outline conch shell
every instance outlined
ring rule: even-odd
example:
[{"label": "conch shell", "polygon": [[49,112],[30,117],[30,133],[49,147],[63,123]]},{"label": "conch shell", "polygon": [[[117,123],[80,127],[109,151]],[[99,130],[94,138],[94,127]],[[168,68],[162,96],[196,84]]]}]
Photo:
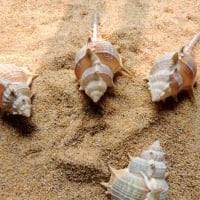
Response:
[{"label": "conch shell", "polygon": [[190,42],[188,46],[181,48],[179,52],[174,52],[168,53],[160,57],[153,66],[150,72],[149,81],[148,83],[152,98],[153,102],[163,101],[170,96],[174,97],[176,101],[178,93],[184,90],[188,91],[190,96],[192,100],[194,100],[193,87],[196,80],[197,70],[197,65],[194,60],[190,54],[192,49],[195,45],[200,39],[200,32],[198,32],[193,38]]},{"label": "conch shell", "polygon": [[75,63],[75,73],[76,77],[80,84],[80,90],[84,90],[85,92],[95,103],[99,101],[106,91],[108,87],[113,87],[113,77],[117,72],[121,72],[125,74],[130,76],[130,72],[124,69],[122,63],[120,55],[111,43],[102,39],[98,31],[98,16],[95,12],[93,23],[93,36],[88,38],[88,43],[80,49],[80,51],[76,54]]},{"label": "conch shell", "polygon": [[115,168],[110,167],[111,173],[111,177],[108,183],[100,183],[107,189],[107,193],[112,195],[115,198],[119,200],[166,200],[167,198],[169,188],[167,183],[165,180],[166,174],[166,167],[165,163],[164,154],[159,141],[155,141],[148,149],[142,152],[140,157],[130,157],[130,161],[128,167],[124,169],[119,170],[113,169]]},{"label": "conch shell", "polygon": [[5,112],[9,114],[14,114],[22,115],[26,117],[30,117],[31,113],[31,94],[30,87],[32,80],[38,75],[30,73],[27,68],[23,67],[19,67],[14,64],[0,64],[0,107],[2,112]]}]

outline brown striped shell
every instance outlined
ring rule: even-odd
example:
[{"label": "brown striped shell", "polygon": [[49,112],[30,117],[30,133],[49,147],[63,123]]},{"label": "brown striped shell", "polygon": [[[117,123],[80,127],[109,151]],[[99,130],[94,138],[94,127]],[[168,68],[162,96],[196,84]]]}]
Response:
[{"label": "brown striped shell", "polygon": [[119,200],[166,200],[167,198],[169,188],[167,183],[165,179],[166,175],[166,167],[164,159],[164,153],[160,145],[160,141],[156,141],[144,151],[142,152],[140,157],[130,157],[130,161],[128,167],[124,169],[117,170],[111,167],[110,166],[111,174],[110,179],[108,183],[101,183],[107,189],[107,193],[112,195],[115,198]]},{"label": "brown striped shell", "polygon": [[160,57],[156,62],[152,68],[150,72],[149,81],[148,86],[149,84],[149,89],[151,93],[153,103],[154,102],[155,102],[163,100],[163,101],[170,96],[174,97],[176,99],[179,92],[183,90],[187,90],[190,94],[192,99],[194,98],[193,93],[193,86],[196,80],[197,68],[197,66],[195,62],[191,56],[183,51],[183,47],[179,52],[168,53]]},{"label": "brown striped shell", "polygon": [[84,90],[89,97],[95,102],[99,101],[99,99],[103,96],[107,89],[107,87],[113,87],[113,80],[114,74],[122,70],[122,64],[121,59],[118,53],[111,43],[104,40],[94,40],[96,41],[89,40],[88,46],[86,45],[77,53],[75,61],[76,66],[75,71],[76,76],[79,81],[80,85],[80,89]]},{"label": "brown striped shell", "polygon": [[37,76],[36,74],[32,74],[27,68],[23,67],[19,67],[14,64],[0,64],[0,105],[1,111],[6,112],[10,114],[17,114],[22,115],[28,117],[31,115],[31,95],[30,86],[33,79]]},{"label": "brown striped shell", "polygon": [[92,102],[98,102],[102,96],[103,96],[107,89],[107,87],[113,87],[113,78],[116,73],[122,71],[130,75],[123,67],[120,55],[111,43],[107,41],[103,40],[98,32],[97,24],[97,15],[94,15],[93,30],[93,36],[88,39],[88,43],[80,49],[76,55],[75,62],[75,73],[76,77],[79,82],[80,86],[80,90],[84,90],[87,95],[94,101]]},{"label": "brown striped shell", "polygon": [[75,72],[77,79],[80,80],[82,75],[85,70],[92,67],[93,62],[87,52],[88,49],[90,49],[92,53],[93,53],[99,58],[100,62],[101,63],[109,67],[113,74],[117,73],[117,72],[121,71],[122,65],[120,56],[117,51],[110,42],[101,39],[99,40],[94,40],[96,41],[89,40],[89,43],[80,49],[80,50],[77,54],[75,60],[75,66],[76,64]]},{"label": "brown striped shell", "polygon": [[196,80],[197,72],[197,65],[191,55],[192,50],[196,44],[200,41],[200,32],[197,32],[191,39],[186,47],[181,48],[179,52],[168,53],[160,57],[155,63],[151,69],[149,79],[149,83],[148,83],[153,102],[163,101],[170,96],[174,97],[175,100],[177,100],[177,95],[180,91],[184,90],[188,91],[191,98],[194,102],[193,86]]}]

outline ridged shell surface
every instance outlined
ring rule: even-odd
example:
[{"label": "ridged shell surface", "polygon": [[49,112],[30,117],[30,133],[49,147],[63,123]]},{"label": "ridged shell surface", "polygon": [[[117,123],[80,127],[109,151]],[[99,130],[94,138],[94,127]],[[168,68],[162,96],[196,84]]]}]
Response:
[{"label": "ridged shell surface", "polygon": [[[130,161],[128,167],[124,169],[118,170],[114,170],[116,169],[110,167],[111,171],[111,177],[109,183],[102,183],[103,186],[107,188],[107,193],[113,195],[116,199],[123,200],[166,200],[167,198],[169,188],[165,179],[166,175],[166,167],[164,159],[164,153],[160,145],[159,141],[156,141],[140,154],[146,156],[143,157],[130,157]],[[162,158],[161,158],[161,153],[159,159],[154,159],[154,156],[150,158],[148,155],[146,157],[147,152],[157,152],[162,153]]]},{"label": "ridged shell surface", "polygon": [[128,200],[135,199],[145,199],[146,195],[149,191],[145,183],[145,181],[142,175],[138,173],[132,174],[130,174],[127,168],[122,170],[117,170],[111,169],[112,171],[111,179],[109,183],[103,183],[105,187],[109,188],[108,189],[108,193],[111,194],[118,199],[124,199]]},{"label": "ridged shell surface", "polygon": [[113,87],[113,79],[114,75],[118,72],[122,72],[122,73],[130,76],[130,73],[126,70],[123,67],[120,55],[111,43],[103,39],[102,38],[99,32],[98,25],[99,25],[98,18],[98,13],[95,12],[93,18],[93,31],[92,36],[88,38],[87,44],[82,47],[77,53],[75,59],[75,73],[76,77],[79,82],[80,86],[80,90],[83,90],[95,103],[99,101],[106,91],[108,87]]},{"label": "ridged shell surface", "polygon": [[17,114],[22,115],[28,117],[30,116],[31,102],[31,95],[30,86],[33,79],[37,76],[36,74],[32,74],[27,68],[23,67],[19,67],[13,64],[0,64],[0,105],[1,111],[3,111],[12,114]]},{"label": "ridged shell surface", "polygon": [[150,176],[156,178],[165,178],[166,172],[166,168],[167,170],[166,164],[164,162],[160,162],[152,160],[147,160],[137,157],[131,157],[131,159],[128,168],[130,172],[130,173],[134,173],[138,171],[140,171],[145,172],[148,177]]},{"label": "ridged shell surface", "polygon": [[75,60],[75,65],[76,65],[75,69],[75,73],[78,80],[80,79],[84,71],[88,68],[92,67],[92,61],[88,58],[87,53],[86,54],[88,48],[92,50],[100,60],[103,64],[108,66],[112,72],[114,74],[119,71],[120,71],[122,66],[121,59],[118,53],[111,43],[107,41],[103,40],[96,40],[98,41],[93,41],[87,45],[86,45],[82,48],[80,50],[77,54]]},{"label": "ridged shell surface", "polygon": [[183,90],[187,90],[192,92],[192,89],[196,79],[197,67],[195,62],[191,56],[183,52],[183,48],[178,52],[176,52],[168,53],[160,57],[153,66],[150,72],[149,81],[148,86],[149,84],[149,89],[151,93],[152,99],[153,102],[157,102],[163,100],[163,101],[170,96],[174,97],[176,99],[179,92]]},{"label": "ridged shell surface", "polygon": [[0,79],[4,79],[8,80],[12,82],[16,82],[27,83],[25,84],[30,85],[32,81],[32,79],[36,77],[36,75],[32,73],[25,67],[21,67],[17,66],[14,64],[0,64]]},{"label": "ridged shell surface", "polygon": [[192,57],[192,56],[187,54],[181,53],[179,61],[180,65],[180,73],[183,79],[183,90],[186,90],[192,88],[196,80],[197,70],[197,65],[193,58]]},{"label": "ridged shell surface", "polygon": [[178,65],[178,63],[173,59],[174,53],[168,53],[160,58],[154,65],[150,73],[149,80],[149,84],[148,82],[150,93],[151,91],[152,100],[153,102],[163,100],[170,96],[176,96],[179,91],[181,91],[183,83],[183,80],[177,69]]},{"label": "ridged shell surface", "polygon": [[89,39],[88,44],[81,48],[77,54],[75,60],[76,67],[75,68],[75,74],[80,84],[80,89],[85,91],[85,92],[94,102],[98,102],[101,97],[103,96],[107,89],[107,87],[113,87],[113,78],[115,73],[119,72],[122,68],[121,58],[116,50],[111,43],[106,41],[102,39],[92,40],[94,39]]}]

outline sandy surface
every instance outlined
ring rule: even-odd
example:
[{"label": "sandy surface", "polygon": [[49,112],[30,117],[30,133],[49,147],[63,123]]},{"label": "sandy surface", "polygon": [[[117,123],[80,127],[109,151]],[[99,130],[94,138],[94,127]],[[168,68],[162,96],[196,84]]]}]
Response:
[{"label": "sandy surface", "polygon": [[[0,199],[18,200],[75,199],[79,200],[89,199],[106,200],[111,198],[105,195],[105,190],[98,183],[108,180],[110,175],[108,168],[109,164],[119,169],[128,166],[128,152],[134,157],[154,141],[159,139],[166,153],[166,157],[169,174],[168,182],[170,189],[169,200],[195,200],[200,199],[199,185],[200,161],[200,96],[199,77],[197,81],[197,86],[194,90],[196,101],[193,105],[186,93],[180,93],[178,104],[170,98],[164,103],[156,105],[152,103],[145,79],[148,75],[152,65],[159,56],[167,52],[176,51],[182,46],[186,45],[194,34],[200,29],[200,2],[195,0],[163,1],[159,0],[141,1],[116,0],[100,1],[96,3],[92,0],[61,0],[53,1],[49,0],[43,1],[7,0],[0,3],[0,63],[14,63],[18,65],[28,66],[32,71],[39,73],[39,77],[33,82],[32,91],[36,94],[33,100],[32,117],[27,119],[17,116],[10,116],[1,121],[0,134]],[[115,87],[110,89],[98,104],[94,105],[86,95],[78,90],[78,85],[74,73],[74,58],[77,51],[84,45],[91,30],[92,15],[95,9],[99,11],[102,35],[120,50],[121,54],[125,61],[123,65],[135,75],[131,78],[121,76],[115,77]],[[199,66],[200,63],[200,43],[193,50],[193,55]]]}]

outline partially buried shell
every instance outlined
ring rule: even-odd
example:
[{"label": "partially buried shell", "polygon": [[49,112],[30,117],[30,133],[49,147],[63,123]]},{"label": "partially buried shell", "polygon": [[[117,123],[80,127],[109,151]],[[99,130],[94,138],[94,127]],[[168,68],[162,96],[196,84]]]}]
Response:
[{"label": "partially buried shell", "polygon": [[80,90],[84,90],[87,95],[94,101],[92,102],[98,102],[102,96],[103,96],[107,89],[107,87],[113,87],[113,78],[116,72],[122,72],[123,70],[124,74],[131,75],[128,71],[124,69],[122,64],[120,55],[110,42],[103,40],[100,35],[98,31],[98,19],[97,13],[95,13],[93,23],[93,36],[88,39],[88,43],[80,49],[80,51],[76,54],[75,63],[75,73],[76,77],[80,84]]},{"label": "partially buried shell", "polygon": [[148,86],[149,84],[149,89],[151,93],[153,103],[154,102],[163,101],[170,96],[174,97],[175,100],[177,100],[177,95],[180,91],[185,90],[189,92],[190,97],[194,100],[193,90],[193,86],[196,80],[197,70],[197,65],[194,60],[190,54],[192,49],[199,40],[200,38],[200,32],[194,36],[189,45],[184,48],[181,48],[179,52],[174,52],[168,53],[160,57],[155,63],[152,68],[150,72],[149,81]]},{"label": "partially buried shell", "polygon": [[103,186],[107,188],[107,193],[112,195],[115,198],[119,200],[166,200],[168,193],[168,187],[167,183],[165,179],[166,175],[166,168],[164,156],[164,153],[160,145],[159,141],[155,141],[148,149],[142,152],[140,157],[130,157],[130,161],[128,167],[124,169],[119,170],[113,169],[115,168],[110,167],[111,173],[111,177],[109,183],[102,183]]},{"label": "partially buried shell", "polygon": [[31,95],[30,86],[32,81],[37,75],[30,72],[27,68],[23,67],[19,67],[14,64],[0,64],[0,107],[2,112],[5,112],[9,114],[16,114],[26,116],[24,117],[29,117],[31,114]]}]

